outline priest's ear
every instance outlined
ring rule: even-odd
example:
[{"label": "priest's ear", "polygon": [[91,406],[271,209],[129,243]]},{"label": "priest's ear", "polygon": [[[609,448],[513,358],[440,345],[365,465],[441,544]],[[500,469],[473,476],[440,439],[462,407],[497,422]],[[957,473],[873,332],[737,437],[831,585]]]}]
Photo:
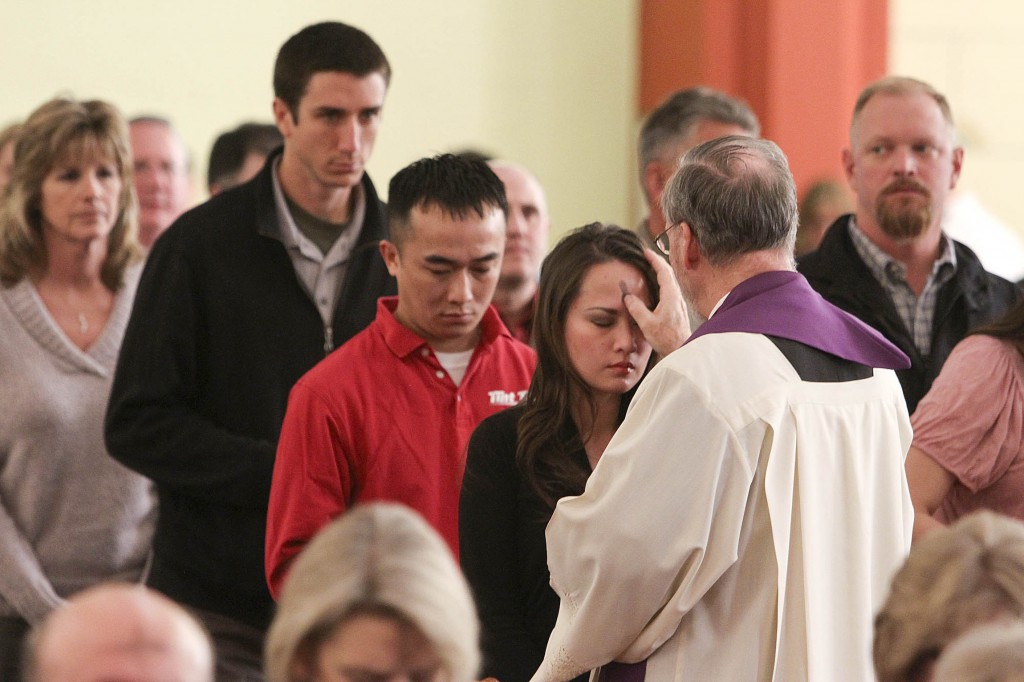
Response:
[{"label": "priest's ear", "polygon": [[680,222],[678,229],[678,238],[679,242],[676,253],[675,258],[683,257],[679,265],[683,270],[694,270],[704,259],[696,236],[687,222]]}]

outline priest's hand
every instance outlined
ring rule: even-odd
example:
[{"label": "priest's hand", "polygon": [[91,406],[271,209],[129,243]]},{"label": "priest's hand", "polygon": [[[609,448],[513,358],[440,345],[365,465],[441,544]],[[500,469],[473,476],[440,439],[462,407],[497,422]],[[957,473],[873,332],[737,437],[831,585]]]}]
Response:
[{"label": "priest's hand", "polygon": [[686,306],[678,283],[671,267],[663,258],[650,249],[645,249],[645,255],[656,273],[660,292],[658,305],[650,311],[641,299],[623,288],[623,303],[654,350],[659,356],[664,357],[681,346],[689,337],[691,333]]}]

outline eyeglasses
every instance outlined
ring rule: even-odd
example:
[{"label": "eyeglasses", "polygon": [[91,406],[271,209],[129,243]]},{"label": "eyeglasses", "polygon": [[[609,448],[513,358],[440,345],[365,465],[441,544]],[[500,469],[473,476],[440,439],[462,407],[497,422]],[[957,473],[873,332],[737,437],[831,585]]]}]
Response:
[{"label": "eyeglasses", "polygon": [[670,244],[668,234],[670,230],[680,225],[680,223],[675,223],[663,231],[655,238],[654,242],[661,253],[667,256],[669,255],[669,250]]}]

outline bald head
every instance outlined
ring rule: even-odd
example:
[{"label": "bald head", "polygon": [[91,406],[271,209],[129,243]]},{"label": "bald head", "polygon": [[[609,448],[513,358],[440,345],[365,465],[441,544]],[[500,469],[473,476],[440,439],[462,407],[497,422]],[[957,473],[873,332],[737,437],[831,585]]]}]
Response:
[{"label": "bald head", "polygon": [[196,620],[182,608],[164,596],[138,585],[111,584],[91,588],[73,597],[66,606],[52,613],[32,638],[26,677],[30,682],[213,682],[213,656],[208,636]]},{"label": "bald head", "polygon": [[534,290],[539,276],[540,265],[547,251],[550,221],[545,193],[537,178],[525,167],[513,162],[500,160],[488,162],[491,168],[503,183],[509,206],[509,214],[507,224],[507,236],[499,283],[499,287],[503,286],[514,287],[526,285]]},{"label": "bald head", "polygon": [[134,181],[139,203],[139,240],[147,248],[188,208],[191,201],[191,183],[188,153],[182,138],[169,121],[158,117],[147,116],[133,119],[129,127],[134,169]]}]

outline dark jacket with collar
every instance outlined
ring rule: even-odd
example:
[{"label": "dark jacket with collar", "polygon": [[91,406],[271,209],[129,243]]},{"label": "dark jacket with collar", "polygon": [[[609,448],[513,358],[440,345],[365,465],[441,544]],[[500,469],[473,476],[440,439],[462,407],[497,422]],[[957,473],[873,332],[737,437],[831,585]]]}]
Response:
[{"label": "dark jacket with collar", "polygon": [[106,420],[106,446],[117,460],[155,481],[160,505],[149,584],[179,601],[265,629],[273,609],[263,567],[266,515],[276,445],[291,386],[324,356],[328,338],[337,347],[374,320],[377,298],[397,291],[378,250],[379,240],[386,237],[385,209],[367,175],[361,180],[367,204],[363,227],[352,253],[329,333],[313,301],[302,287],[284,244],[266,234],[279,234],[272,180],[275,155],[252,181],[218,196],[184,214],[155,243],[147,261],[121,351]]},{"label": "dark jacket with collar", "polygon": [[985,270],[974,252],[961,243],[953,241],[957,265],[955,274],[939,291],[936,306],[930,355],[924,356],[917,350],[910,332],[903,323],[891,299],[858,254],[849,233],[850,215],[839,218],[829,229],[817,250],[802,257],[798,263],[798,269],[821,295],[835,305],[853,314],[885,335],[912,359],[911,369],[897,371],[909,409],[913,412],[921,398],[925,395],[955,345],[973,329],[993,321],[1008,311],[1022,294],[1014,284]]}]

